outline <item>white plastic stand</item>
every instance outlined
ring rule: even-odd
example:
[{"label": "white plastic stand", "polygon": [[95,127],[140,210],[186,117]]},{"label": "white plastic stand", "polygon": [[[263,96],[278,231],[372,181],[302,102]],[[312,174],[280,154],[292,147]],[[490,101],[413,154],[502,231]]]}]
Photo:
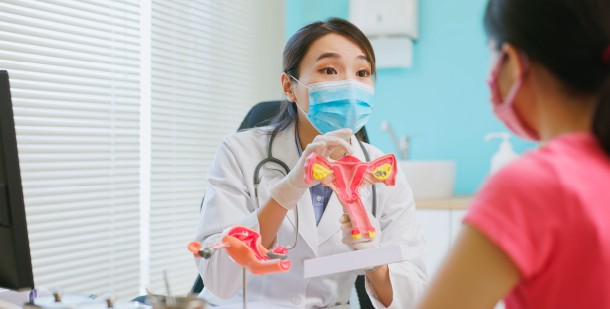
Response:
[{"label": "white plastic stand", "polygon": [[21,309],[21,307],[15,304],[1,300],[0,301],[0,308],[5,309]]},{"label": "white plastic stand", "polygon": [[410,255],[406,246],[394,246],[390,247],[376,248],[361,250],[357,250],[339,254],[311,259],[304,261],[304,278],[309,278],[338,273],[357,270],[369,269],[376,266],[383,265],[405,261],[409,259]]},{"label": "white plastic stand", "polygon": [[242,267],[242,272],[243,282],[242,280],[243,288],[242,286],[243,292],[242,291],[243,296],[242,298],[243,304],[243,309],[247,309],[246,292],[247,288],[246,287],[246,271],[245,267]]}]

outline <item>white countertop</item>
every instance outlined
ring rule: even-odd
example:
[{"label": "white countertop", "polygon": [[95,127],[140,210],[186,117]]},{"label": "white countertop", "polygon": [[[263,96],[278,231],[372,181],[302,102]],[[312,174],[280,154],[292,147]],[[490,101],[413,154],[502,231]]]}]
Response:
[{"label": "white countertop", "polygon": [[415,201],[417,209],[423,209],[446,210],[466,210],[472,202],[475,196],[469,195],[459,195],[445,198],[433,199],[418,199]]}]

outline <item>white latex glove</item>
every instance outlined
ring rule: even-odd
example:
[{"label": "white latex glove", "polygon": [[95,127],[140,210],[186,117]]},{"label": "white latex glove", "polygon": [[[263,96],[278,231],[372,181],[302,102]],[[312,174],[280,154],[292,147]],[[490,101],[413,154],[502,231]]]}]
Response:
[{"label": "white latex glove", "polygon": [[342,129],[330,132],[323,135],[316,136],[312,142],[304,149],[300,158],[288,175],[283,178],[271,188],[270,193],[271,197],[283,207],[289,210],[295,207],[296,203],[302,196],[306,189],[318,183],[314,182],[308,185],[305,181],[305,177],[304,170],[307,157],[314,152],[326,158],[336,149],[342,149],[348,154],[352,153],[350,144],[346,141],[352,134],[351,129]]},{"label": "white latex glove", "polygon": [[381,232],[380,226],[378,221],[375,217],[371,216],[370,219],[371,223],[375,228],[375,234],[376,234],[374,238],[368,238],[364,235],[359,239],[354,239],[351,234],[351,231],[353,227],[350,218],[345,212],[339,219],[341,225],[340,227],[343,235],[342,242],[354,250],[359,250],[379,247],[380,242]]}]

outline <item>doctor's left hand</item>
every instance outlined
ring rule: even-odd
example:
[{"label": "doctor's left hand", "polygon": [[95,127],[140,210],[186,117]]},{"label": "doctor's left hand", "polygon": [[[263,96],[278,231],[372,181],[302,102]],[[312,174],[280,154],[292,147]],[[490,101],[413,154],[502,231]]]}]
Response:
[{"label": "doctor's left hand", "polygon": [[360,239],[354,239],[351,234],[352,227],[353,227],[349,216],[345,212],[339,219],[341,229],[343,234],[342,242],[354,250],[359,250],[372,248],[376,248],[380,246],[381,229],[378,220],[374,216],[370,216],[370,223],[374,226],[376,230],[376,234],[374,238],[368,238],[363,235]]},{"label": "doctor's left hand", "polygon": [[336,149],[342,149],[347,155],[352,153],[350,144],[346,141],[352,134],[351,129],[341,129],[335,131],[329,132],[323,135],[317,135],[314,139],[303,151],[299,160],[287,175],[272,187],[270,193],[273,198],[283,207],[289,210],[293,208],[304,193],[306,189],[317,183],[305,183],[305,163],[310,154],[317,153],[326,158]]}]

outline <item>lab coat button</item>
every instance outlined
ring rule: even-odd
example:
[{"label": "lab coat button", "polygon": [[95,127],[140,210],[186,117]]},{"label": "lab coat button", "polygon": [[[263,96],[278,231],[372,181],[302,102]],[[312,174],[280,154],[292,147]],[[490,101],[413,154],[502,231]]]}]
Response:
[{"label": "lab coat button", "polygon": [[294,305],[299,305],[301,302],[301,298],[297,296],[292,297],[292,300],[291,300]]}]

